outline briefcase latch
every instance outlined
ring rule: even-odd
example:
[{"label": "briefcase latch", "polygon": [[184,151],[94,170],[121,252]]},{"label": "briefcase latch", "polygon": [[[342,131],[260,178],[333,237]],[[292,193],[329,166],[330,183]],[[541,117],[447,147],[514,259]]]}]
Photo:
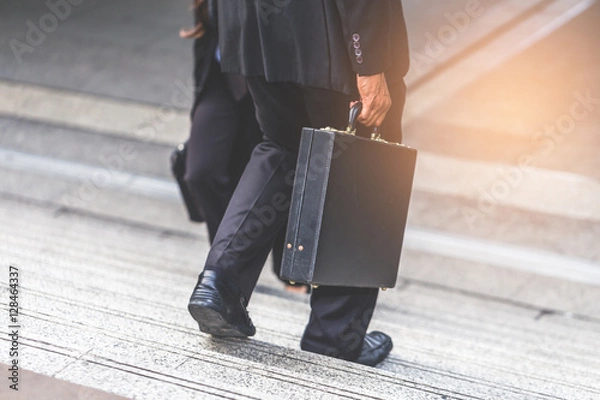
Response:
[{"label": "briefcase latch", "polygon": [[408,146],[404,144],[395,142],[391,142],[387,141],[381,137],[381,135],[379,132],[377,127],[374,127],[374,131],[371,135],[371,140],[387,144],[390,144],[403,147],[407,147],[408,149]]}]

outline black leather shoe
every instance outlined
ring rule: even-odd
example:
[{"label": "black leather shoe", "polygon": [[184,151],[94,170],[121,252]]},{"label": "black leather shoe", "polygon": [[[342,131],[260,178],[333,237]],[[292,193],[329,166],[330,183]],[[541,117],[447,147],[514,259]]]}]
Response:
[{"label": "black leather shoe", "polygon": [[200,276],[197,284],[192,294],[188,305],[188,309],[193,318],[197,321],[201,331],[215,336],[226,337],[242,337],[253,336],[256,330],[246,309],[246,300],[241,292],[234,283],[227,279],[223,272],[212,270],[205,270]]},{"label": "black leather shoe", "polygon": [[364,339],[361,354],[354,362],[369,366],[375,366],[385,359],[389,354],[393,347],[392,339],[384,333],[378,331],[374,331],[367,334]]}]

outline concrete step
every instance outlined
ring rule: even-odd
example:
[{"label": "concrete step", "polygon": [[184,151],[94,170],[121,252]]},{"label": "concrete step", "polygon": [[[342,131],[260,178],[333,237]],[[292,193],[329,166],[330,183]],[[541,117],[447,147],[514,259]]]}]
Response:
[{"label": "concrete step", "polygon": [[[113,135],[98,127],[94,130],[70,127],[67,120],[56,123],[20,118],[13,114],[4,115],[0,114],[0,148],[39,157],[39,160],[49,159],[71,162],[77,165],[84,165],[89,167],[100,168],[109,172],[126,172],[170,180],[171,176],[169,160],[177,139],[172,139],[167,145],[157,140],[149,141],[137,136]],[[182,130],[181,143],[189,136],[189,129]]]},{"label": "concrete step", "polygon": [[[158,337],[168,337],[173,340],[173,334],[167,335],[161,332],[156,326],[171,330],[177,329],[181,322],[180,320],[173,321],[173,317],[163,319],[163,315],[157,315],[155,311],[151,319],[147,316],[137,314],[133,315],[117,310],[111,309],[111,305],[114,304],[114,300],[103,298],[101,297],[103,304],[93,307],[78,304],[74,301],[69,301],[59,300],[53,296],[43,295],[39,296],[35,293],[29,291],[28,296],[31,300],[30,307],[40,313],[46,316],[53,316],[65,318],[65,322],[72,319],[63,317],[65,307],[72,311],[73,315],[85,315],[87,319],[86,321],[77,318],[77,323],[85,325],[89,324],[98,329],[107,330],[117,332],[121,338],[127,335],[128,332],[148,331],[147,335],[152,335],[152,340],[156,341]],[[455,377],[453,373],[438,369],[437,373],[443,376],[449,376],[460,381],[477,381],[480,379],[471,375]],[[394,364],[394,357],[391,360],[395,368],[404,370],[410,367],[401,362]],[[93,344],[96,346],[95,342],[90,342],[85,337],[81,339],[83,347]],[[427,376],[425,382],[431,383],[436,381],[440,377],[431,376]],[[38,329],[42,332],[55,332],[57,329],[51,329],[47,327]],[[425,367],[421,365],[414,366],[411,368],[417,368],[422,376]],[[571,372],[570,377],[573,372],[567,366],[562,372]],[[144,333],[133,333],[137,337],[144,336]],[[560,385],[561,381],[554,380],[553,385]],[[404,371],[402,376],[411,376],[411,374]],[[144,322],[153,326],[144,328]],[[498,388],[503,386],[496,383],[497,384],[491,386]],[[193,322],[191,322],[192,327],[191,330],[196,331]],[[273,337],[269,336],[269,343],[273,342]],[[280,319],[277,326],[281,327],[282,322]],[[140,309],[137,307],[131,307],[131,309]],[[547,370],[548,365],[546,365],[543,370]],[[257,340],[264,339],[257,336]],[[258,325],[261,330],[265,328]],[[287,325],[290,321],[285,321]],[[456,342],[452,345],[456,347]],[[577,374],[580,378],[582,374]],[[127,302],[123,305],[127,306]],[[432,372],[428,370],[424,372]],[[172,311],[170,315],[173,316]]]},{"label": "concrete step", "polygon": [[0,173],[3,177],[1,190],[3,194],[24,200],[31,200],[51,204],[57,209],[63,207],[67,209],[81,212],[92,213],[102,218],[116,220],[121,220],[132,224],[152,226],[167,231],[173,231],[194,232],[201,236],[206,236],[206,229],[204,225],[190,224],[183,204],[175,190],[169,192],[174,199],[166,202],[161,191],[155,196],[150,195],[144,196],[137,192],[126,192],[106,186],[97,185],[90,181],[84,179],[80,180],[74,179],[64,180],[48,177],[40,174],[28,173],[0,167]]},{"label": "concrete step", "polygon": [[[392,333],[397,344],[392,356],[382,367],[390,373],[409,378],[410,382],[453,390],[463,394],[476,393],[475,398],[545,398],[555,395],[559,398],[592,398],[597,391],[598,375],[593,372],[597,355],[585,351],[587,343],[593,349],[595,325],[577,320],[590,329],[572,337],[572,342],[564,342],[569,330],[554,321],[534,319],[539,311],[456,293],[414,285],[409,285],[383,295],[372,326]],[[33,320],[45,319],[49,323],[79,325],[111,335],[138,337],[164,345],[173,343],[173,330],[186,332],[190,337],[176,340],[182,347],[178,350],[193,348],[189,341],[198,337],[196,326],[184,310],[197,268],[185,271],[169,262],[146,263],[147,248],[129,247],[126,241],[120,246],[113,242],[120,236],[134,242],[153,246],[158,257],[169,258],[156,249],[189,245],[190,238],[165,238],[152,231],[129,227],[112,229],[117,224],[69,215],[56,218],[46,209],[28,206],[26,224],[11,224],[7,207],[2,207],[2,219],[13,234],[2,238],[2,252],[18,262],[31,284],[25,287]],[[258,342],[278,344],[289,359],[290,349],[295,349],[307,316],[306,298],[302,301],[286,299],[267,294],[256,293],[251,303],[250,310],[259,329]],[[241,354],[275,365],[271,354],[250,355],[246,343],[235,350],[217,349],[238,360]],[[83,335],[80,348],[69,342],[67,348],[80,355],[90,343]],[[46,326],[34,331],[57,338],[57,329]],[[373,392],[382,398],[389,398],[388,388]],[[140,254],[142,262],[137,262],[125,253]],[[307,354],[292,351],[295,361]],[[192,252],[189,248],[178,256],[185,259]],[[443,368],[435,363],[435,354],[440,355]],[[536,389],[536,384],[548,387],[545,392]],[[413,354],[413,360],[405,360],[404,353]],[[40,251],[29,254],[38,243]],[[88,352],[85,357],[96,357],[95,352]],[[39,341],[54,343],[45,336]],[[28,326],[32,327],[39,322],[28,321]],[[135,342],[136,349],[147,344]],[[107,249],[112,249],[113,257],[108,257]],[[64,309],[70,310],[71,315],[64,315]],[[94,241],[99,251],[93,251]]]},{"label": "concrete step", "polygon": [[[600,220],[595,211],[597,204],[592,200],[600,196],[600,185],[594,179],[553,171],[515,169],[508,165],[461,160],[427,153],[420,156],[409,218],[409,226],[438,230],[527,247],[590,261],[600,269],[600,249],[593,244],[600,231]],[[167,145],[139,140],[134,137],[122,137],[10,118],[0,118],[0,170],[5,176],[4,191],[43,200],[51,200],[67,206],[140,222],[151,220],[156,224],[169,229],[185,229],[185,214],[176,185],[170,175],[168,161],[169,155],[176,142]],[[507,199],[500,199],[490,191],[495,184],[504,185],[513,178],[517,180]],[[551,189],[561,193],[549,193]],[[164,211],[160,216],[156,209]]]},{"label": "concrete step", "polygon": [[[136,326],[162,333],[163,341],[147,340],[143,330],[133,338],[126,333],[100,333],[91,328],[88,332],[81,330],[75,332],[78,337],[87,339],[87,345],[76,351],[77,359],[56,377],[67,377],[87,386],[95,386],[100,383],[94,375],[97,369],[93,365],[109,367],[102,378],[114,382],[113,369],[152,378],[162,384],[161,390],[148,392],[141,386],[139,380],[132,385],[126,376],[127,389],[113,383],[111,390],[127,396],[142,396],[149,399],[160,399],[169,386],[186,386],[191,388],[202,386],[220,390],[222,397],[225,391],[242,398],[307,398],[312,396],[325,399],[345,398],[358,399],[396,398],[400,396],[418,399],[433,399],[445,394],[453,394],[447,398],[470,398],[441,388],[431,387],[420,388],[418,384],[389,374],[369,372],[366,368],[349,366],[346,362],[335,360],[325,365],[323,357],[296,352],[274,346],[251,346],[231,340],[214,340],[203,346],[203,340],[196,341],[183,339],[192,335],[152,326]],[[75,329],[74,325],[42,324],[35,328],[62,332]],[[36,344],[47,343],[50,338],[44,337]],[[236,346],[244,349],[238,352]]]},{"label": "concrete step", "polygon": [[[491,342],[510,349],[514,340],[522,340],[538,345],[533,340],[542,335],[550,341],[563,342],[570,331],[553,323],[543,324],[535,318],[539,311],[533,310],[523,310],[513,306],[499,313],[497,309],[502,306],[491,307],[492,301],[471,301],[475,306],[468,310],[457,309],[452,303],[464,302],[464,296],[453,296],[441,290],[429,294],[429,298],[417,295],[418,291],[410,287],[390,296],[382,296],[379,311],[393,320],[406,320],[433,331],[438,330],[450,336],[462,337],[466,335],[486,343]],[[181,307],[186,301],[194,281],[194,276],[181,275],[171,271],[162,273],[142,268],[138,271],[126,270],[117,264],[110,264],[92,257],[86,258],[73,258],[66,254],[62,256],[46,254],[39,257],[29,257],[22,260],[22,264],[45,263],[52,271],[45,272],[43,285],[45,292],[50,293],[53,287],[61,288],[69,283],[69,279],[76,279],[87,283],[83,290],[97,292],[110,285],[110,296],[117,296],[132,286],[136,286],[140,288],[128,291],[131,301],[140,302],[140,306],[146,304],[154,304],[147,293],[156,293],[168,298],[177,298],[178,302],[169,304],[174,308]],[[554,358],[563,351],[594,363],[595,351],[592,343],[599,337],[591,332],[582,331],[571,337],[575,340],[562,345],[553,354]],[[435,308],[421,305],[431,299],[441,304]],[[180,290],[175,290],[170,287],[164,287],[156,282],[168,282]],[[18,254],[5,250],[12,258],[18,258]],[[410,304],[410,300],[418,301],[419,305]],[[143,274],[145,279],[136,278]],[[502,340],[497,339],[500,333]],[[590,322],[588,327],[594,327]],[[302,307],[306,306],[302,300]],[[548,333],[549,327],[553,331]]]},{"label": "concrete step", "polygon": [[[443,376],[449,375],[457,380],[477,381],[482,379],[481,373],[475,371],[474,367],[481,366],[488,376],[489,382],[495,382],[497,387],[502,387],[500,383],[511,384],[517,378],[520,385],[530,386],[535,390],[536,385],[546,385],[556,391],[559,387],[573,395],[573,389],[592,391],[598,376],[587,378],[584,371],[574,371],[571,364],[562,360],[555,363],[537,363],[530,357],[519,357],[491,346],[473,345],[471,338],[460,344],[455,340],[440,341],[440,338],[432,340],[431,332],[421,332],[409,322],[405,322],[410,328],[405,331],[379,324],[383,327],[401,337],[401,341],[391,358],[383,367],[387,370],[398,371],[409,368],[431,372],[432,369]],[[161,306],[154,306],[152,318],[135,316],[122,311],[108,308],[107,304],[111,305],[115,303],[114,299],[107,299],[100,297],[102,303],[94,307],[77,305],[72,301],[60,300],[44,295],[30,306],[48,315],[62,315],[65,308],[73,311],[74,315],[90,315],[96,321],[94,326],[119,331],[122,335],[123,325],[138,324],[142,319],[146,322],[159,325],[169,329],[182,323],[178,320],[173,321],[173,309],[168,310],[163,314],[156,311]],[[273,309],[266,312],[278,321],[270,327],[279,326],[284,322],[288,327],[291,321],[297,321],[292,326],[292,331],[297,331],[297,336],[283,340],[280,336],[270,333],[264,334],[270,330],[261,323],[262,318],[254,318],[259,328],[259,334],[256,339],[289,347],[296,348],[300,329],[297,318],[282,319]],[[102,321],[123,318],[122,324],[107,326]],[[405,353],[417,353],[417,362],[406,362]],[[126,308],[144,311],[142,306],[118,302]],[[517,370],[510,367],[513,362],[523,366]],[[456,353],[452,355],[442,349],[455,349]],[[430,363],[423,363],[427,350]],[[427,383],[440,378],[428,376]],[[411,376],[415,372],[409,373],[404,371],[402,376]],[[440,342],[439,347],[432,347],[431,343]],[[58,305],[51,309],[47,307],[54,302]],[[524,364],[531,368],[531,374],[526,373],[527,369]],[[508,377],[505,381],[498,378],[504,375]],[[462,373],[456,374],[456,368],[462,369]],[[29,293],[29,297],[36,298],[36,294]],[[486,354],[486,359],[482,361],[481,354]],[[96,299],[94,291],[85,291],[89,294],[93,294]],[[137,325],[130,329],[140,329]],[[569,382],[569,377],[577,378]],[[498,359],[503,363],[491,361]],[[417,344],[411,350],[411,344]],[[441,365],[453,367],[447,369]],[[462,356],[457,359],[457,352]],[[542,376],[537,371],[544,371]],[[196,330],[192,323],[192,331]],[[101,312],[109,315],[102,316]],[[557,374],[564,374],[563,378]],[[289,310],[287,305],[284,309]]]},{"label": "concrete step", "polygon": [[[179,367],[171,371],[180,380],[189,381],[198,377],[209,376],[201,384],[226,389],[228,385],[231,391],[245,396],[258,392],[270,399],[269,394],[274,394],[280,398],[305,398],[312,394],[318,398],[398,398],[394,396],[410,396],[406,398],[436,398],[426,393],[446,394],[447,398],[494,398],[486,396],[468,396],[460,393],[470,389],[481,391],[477,384],[462,384],[463,389],[457,393],[445,387],[441,388],[428,384],[406,380],[385,372],[364,379],[365,371],[348,371],[347,365],[337,365],[335,361],[329,364],[327,370],[332,372],[325,374],[322,357],[307,361],[305,352],[299,356],[294,352],[271,345],[268,353],[259,349],[250,349],[245,344],[243,349],[236,349],[236,343],[224,343],[223,350],[213,342],[211,348],[218,352],[219,358],[211,352],[197,353],[190,357]],[[79,357],[82,371],[89,385],[90,375],[95,369],[87,367],[90,362],[111,367],[126,363],[122,360],[127,357],[127,365],[132,372],[138,372],[132,364],[130,353],[145,353],[152,360],[153,370],[156,358],[170,366],[183,360],[172,355],[178,350],[157,343],[150,350],[143,345],[128,343],[124,344],[118,343],[124,341],[109,337],[112,347],[118,347],[118,351],[105,351],[99,356],[96,351],[87,351],[85,355]],[[508,396],[505,398],[518,398],[499,385],[486,385],[495,387],[486,390],[494,396]],[[353,380],[354,385],[331,378],[342,377]],[[415,386],[417,390],[403,390],[402,385]],[[134,386],[129,390],[146,394],[144,390]],[[261,386],[260,390],[249,390],[247,386]],[[523,390],[512,390],[518,394],[527,395]],[[285,362],[286,370],[277,369]],[[322,383],[320,376],[326,376],[326,383]],[[147,376],[153,372],[138,371]],[[219,376],[219,382],[212,380],[215,375]],[[96,340],[93,344],[102,345],[101,340]],[[42,329],[52,329],[52,326],[43,326]],[[178,335],[170,335],[175,340],[179,339]],[[530,398],[549,398],[543,395]],[[298,368],[289,368],[290,363]],[[167,359],[165,352],[172,356]],[[77,365],[73,368],[77,375]],[[253,373],[245,373],[248,368]],[[104,378],[114,378],[105,374]],[[378,387],[372,389],[369,384]],[[437,383],[434,376],[433,383]],[[355,388],[358,383],[360,389]],[[244,383],[238,384],[241,379]]]},{"label": "concrete step", "polygon": [[[591,336],[587,342],[575,334],[571,339],[580,346],[570,346],[564,337],[559,337],[553,330],[553,324],[545,325],[546,331],[531,329],[535,322],[532,318],[518,317],[506,318],[506,323],[517,322],[521,324],[521,329],[494,326],[493,319],[472,321],[456,315],[449,317],[442,312],[433,315],[408,305],[391,313],[383,300],[372,326],[393,334],[399,340],[400,352],[393,352],[403,358],[404,350],[420,353],[424,351],[429,358],[436,355],[464,366],[471,376],[480,374],[467,366],[472,363],[485,365],[485,371],[503,372],[527,378],[531,385],[539,380],[561,384],[594,386],[599,376],[591,372],[596,368],[598,356],[594,354],[594,343]],[[45,276],[32,276],[44,282],[30,296],[41,298],[40,303],[53,302],[60,304],[57,309],[73,309],[76,315],[92,312],[103,312],[135,321],[143,320],[163,326],[175,326],[186,320],[195,328],[184,308],[189,290],[185,290],[185,286],[174,282],[172,286],[183,289],[164,294],[146,282],[138,282],[139,290],[130,290],[126,296],[122,295],[124,289],[117,283],[109,291],[98,288],[108,287],[112,273],[106,272],[108,276],[105,283],[94,278],[91,286],[84,279],[69,271],[63,280]],[[250,309],[259,329],[257,339],[297,349],[298,340],[307,317],[307,308],[305,304],[258,294],[254,297]],[[67,280],[69,276],[83,287],[60,290],[60,296],[53,295],[58,287],[67,288],[71,282]],[[158,293],[158,298],[173,299],[167,306],[150,297],[148,293]],[[87,297],[94,299],[84,306],[78,305],[76,300]],[[410,290],[401,297],[420,299],[419,295]],[[515,362],[522,366],[518,370],[510,369]],[[34,309],[48,309],[43,303]],[[282,323],[286,325],[285,333],[280,331]],[[50,268],[54,268],[54,264],[45,264]],[[481,354],[487,354],[483,360]],[[101,321],[107,318],[97,318]]]},{"label": "concrete step", "polygon": [[[590,285],[581,285],[573,280],[593,282],[592,277],[600,273],[600,267],[593,261],[575,259],[575,264],[583,266],[578,269],[569,269],[570,256],[548,252],[544,257],[538,257],[535,249],[532,257],[521,259],[513,257],[499,263],[497,259],[514,250],[501,244],[496,247],[495,253],[488,254],[478,248],[484,242],[454,238],[451,232],[425,233],[425,239],[414,240],[423,234],[411,224],[407,232],[400,272],[401,277],[413,280],[525,303],[540,308],[600,317],[600,305],[596,300],[599,291]],[[170,201],[109,189],[98,190],[88,201],[71,202],[70,198],[82,188],[77,183],[59,179],[50,181],[42,175],[2,168],[4,194],[22,199],[31,199],[43,202],[61,213],[74,211],[107,220],[115,220],[146,227],[162,235],[192,236],[201,240],[206,240],[206,230],[202,224],[189,224],[180,200]],[[529,235],[548,242],[545,246],[559,242],[583,243],[582,248],[590,249],[598,246],[585,246],[586,240],[592,242],[596,230],[600,225],[591,224],[592,230],[581,229],[581,225],[574,223],[570,224],[561,224],[565,232],[578,232],[571,235],[546,234]],[[411,222],[424,216],[426,225],[442,227],[443,222],[432,223],[431,213],[426,210],[435,209],[442,222],[452,218],[448,207],[442,206],[458,200],[438,198],[436,202],[428,196],[425,207],[420,207],[420,201],[414,201],[412,210],[418,210],[417,214],[411,213]],[[515,217],[508,227],[503,227],[501,231],[507,236],[513,232],[510,228],[524,225]],[[195,264],[199,269],[206,253],[200,252]],[[550,218],[547,224],[542,224],[540,230],[558,221]],[[540,266],[532,269],[529,264],[536,262]],[[525,231],[520,234],[516,228],[517,237],[525,236]],[[469,257],[478,253],[482,254],[475,259]],[[556,277],[544,277],[545,273]],[[51,220],[46,223],[51,225],[55,222]],[[490,225],[488,232],[494,232]],[[141,243],[129,243],[136,246]],[[117,241],[124,240],[118,236]]]},{"label": "concrete step", "polygon": [[[29,254],[23,262],[46,263],[50,265],[61,265],[58,276],[49,271],[46,277],[50,283],[54,279],[68,279],[73,275],[80,278],[93,277],[95,286],[102,287],[111,283],[121,289],[140,282],[135,277],[143,274],[148,283],[168,281],[184,287],[194,281],[195,275],[201,268],[201,261],[207,253],[207,245],[178,238],[173,239],[179,245],[170,249],[164,240],[155,237],[145,241],[157,247],[156,241],[160,242],[160,254],[153,255],[143,246],[131,246],[125,242],[120,245],[110,243],[106,233],[100,248],[95,240],[100,232],[89,232],[91,240],[87,243],[78,241],[83,235],[65,235],[52,230],[44,232],[37,226],[38,231],[27,238],[27,233],[21,234],[16,239],[9,238],[5,244],[7,254],[19,258],[19,253],[16,248],[37,248],[40,254]],[[465,305],[463,299],[465,295],[440,288],[435,289],[401,280],[398,295],[390,296],[382,293],[381,309],[386,312],[409,313],[410,308],[417,308],[420,315],[431,321],[442,319],[450,321],[450,326],[459,326],[468,321],[467,330],[481,323],[485,326],[494,326],[489,332],[497,334],[499,330],[506,334],[513,330],[517,330],[520,337],[527,329],[533,334],[538,334],[548,328],[538,328],[545,315],[546,310],[507,304],[496,305],[490,311],[487,306],[492,298],[474,298]],[[589,353],[588,344],[580,342],[585,339],[592,341],[594,335],[584,331],[576,335],[577,340],[568,346],[579,348],[581,352]],[[266,286],[277,286],[275,280],[268,267],[261,281]],[[559,326],[554,328],[557,340],[565,340],[562,334],[570,331]],[[532,321],[525,326],[521,320],[513,322],[516,316]],[[160,289],[153,285],[147,290],[154,292]],[[413,299],[414,292],[426,294]],[[114,275],[109,278],[104,277],[108,270]],[[102,265],[102,270],[98,270],[97,265]],[[4,225],[14,230],[8,223]],[[568,319],[570,315],[562,315]]]}]

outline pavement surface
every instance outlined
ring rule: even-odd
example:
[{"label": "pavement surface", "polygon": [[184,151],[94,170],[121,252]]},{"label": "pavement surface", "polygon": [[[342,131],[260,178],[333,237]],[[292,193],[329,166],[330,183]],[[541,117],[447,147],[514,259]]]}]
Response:
[{"label": "pavement surface", "polygon": [[[397,288],[382,294],[370,328],[389,332],[396,344],[390,358],[374,369],[299,351],[298,344],[308,313],[308,297],[285,292],[267,265],[248,309],[259,331],[251,340],[214,340],[200,333],[184,307],[209,248],[205,226],[189,223],[167,165],[171,149],[187,137],[189,127],[191,43],[178,37],[178,29],[191,23],[187,1],[17,1],[0,2],[0,250],[3,324],[0,328],[1,399],[202,399],[206,398],[283,399],[600,399],[600,246],[600,162],[596,152],[600,145],[600,52],[600,4],[589,0],[404,1],[411,46],[412,69],[407,77],[409,92],[405,118],[405,142],[420,152]],[[11,390],[7,366],[18,360],[20,391]],[[14,329],[18,331],[18,355],[12,354]],[[19,316],[11,316],[11,301],[19,301]],[[18,297],[12,299],[15,289],[12,272],[18,274]]]}]

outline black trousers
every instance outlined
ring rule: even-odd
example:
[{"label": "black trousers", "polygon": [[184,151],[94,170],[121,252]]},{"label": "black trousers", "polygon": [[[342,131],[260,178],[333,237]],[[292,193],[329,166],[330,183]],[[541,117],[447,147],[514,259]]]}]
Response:
[{"label": "black trousers", "polygon": [[249,94],[238,102],[233,97],[218,64],[213,63],[205,87],[199,95],[192,113],[192,121],[190,137],[187,143],[186,173],[184,178],[196,209],[201,210],[206,222],[211,241],[213,240],[234,190],[249,159],[252,150],[261,140],[260,129],[254,117],[254,108]]},{"label": "black trousers", "polygon": [[[268,253],[274,242],[278,232],[286,225],[301,130],[302,126],[346,128],[350,97],[332,91],[303,87],[290,83],[269,84],[262,78],[248,78],[248,84],[256,109],[257,118],[265,138],[254,150],[226,211],[215,237],[206,262],[205,269],[224,269],[239,286],[249,300],[255,286]],[[301,341],[301,349],[351,360],[357,358],[361,350],[363,340],[375,306],[378,293],[377,289],[334,287],[320,287],[313,291],[311,298],[311,314]],[[396,133],[400,131],[399,125],[404,99],[404,85],[399,89],[393,91],[401,94],[385,124],[389,130],[398,121]]]},{"label": "black trousers", "polygon": [[[226,76],[221,73],[219,64],[213,61],[204,89],[198,96],[194,103],[190,136],[187,145],[186,169],[184,180],[189,191],[195,209],[200,211],[206,222],[210,241],[212,243],[235,188],[249,160],[253,149],[262,139],[262,134],[255,115],[255,110],[250,93],[236,100],[232,92],[232,86],[245,85],[245,81],[228,81]],[[284,229],[278,234],[273,251],[273,265],[274,273],[279,276],[283,251]],[[242,90],[238,87],[237,92]]]}]

